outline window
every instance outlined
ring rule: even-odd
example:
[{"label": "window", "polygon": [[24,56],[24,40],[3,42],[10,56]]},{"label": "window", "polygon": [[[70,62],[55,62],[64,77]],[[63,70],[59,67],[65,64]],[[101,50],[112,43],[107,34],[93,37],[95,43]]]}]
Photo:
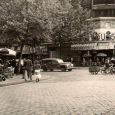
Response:
[{"label": "window", "polygon": [[53,64],[57,64],[59,63],[55,60],[53,60],[52,62]]},{"label": "window", "polygon": [[60,59],[60,60],[57,61],[60,63],[62,63],[64,61]]},{"label": "window", "polygon": [[52,63],[52,60],[48,60],[47,63],[50,64]]},{"label": "window", "polygon": [[93,0],[93,5],[102,4],[114,4],[114,0]]}]

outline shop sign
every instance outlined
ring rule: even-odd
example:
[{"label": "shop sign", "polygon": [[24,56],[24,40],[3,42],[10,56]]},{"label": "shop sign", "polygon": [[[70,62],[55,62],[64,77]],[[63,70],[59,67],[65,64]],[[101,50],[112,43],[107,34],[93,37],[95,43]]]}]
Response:
[{"label": "shop sign", "polygon": [[114,49],[114,46],[110,45],[112,46],[98,46],[98,49]]},{"label": "shop sign", "polygon": [[[104,44],[100,45],[102,44],[95,44],[91,45],[93,44],[88,44],[80,45],[76,44],[78,45],[73,45],[71,46],[71,50],[96,50],[109,49],[114,49],[114,45],[112,43],[111,45],[107,44],[106,45]],[[93,47],[93,45],[94,45],[94,46]]]}]

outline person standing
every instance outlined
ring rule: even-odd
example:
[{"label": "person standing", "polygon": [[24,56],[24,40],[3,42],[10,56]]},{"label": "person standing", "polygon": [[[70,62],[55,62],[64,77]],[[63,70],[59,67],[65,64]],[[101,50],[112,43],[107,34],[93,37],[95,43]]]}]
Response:
[{"label": "person standing", "polygon": [[97,56],[97,66],[101,65],[99,63],[99,58]]},{"label": "person standing", "polygon": [[24,58],[22,66],[22,79],[24,79],[25,72],[24,61],[25,63],[25,58]]},{"label": "person standing", "polygon": [[92,62],[91,57],[89,61],[89,65],[91,68]]},{"label": "person standing", "polygon": [[14,58],[11,62],[11,66],[13,67],[13,74],[16,73],[16,60]]},{"label": "person standing", "polygon": [[85,67],[86,61],[84,57],[83,60],[83,67]]},{"label": "person standing", "polygon": [[104,65],[104,58],[102,58],[101,65]]},{"label": "person standing", "polygon": [[31,72],[32,66],[32,61],[29,59],[28,59],[24,61],[24,68],[25,70],[24,75],[25,73],[24,78],[26,82],[27,80],[27,75],[29,79],[30,78],[31,81],[32,79],[32,70]]},{"label": "person standing", "polygon": [[40,63],[39,65],[37,61],[35,65],[34,64],[35,71],[34,75],[36,79],[36,82],[40,82],[39,81],[41,77],[40,68]]}]

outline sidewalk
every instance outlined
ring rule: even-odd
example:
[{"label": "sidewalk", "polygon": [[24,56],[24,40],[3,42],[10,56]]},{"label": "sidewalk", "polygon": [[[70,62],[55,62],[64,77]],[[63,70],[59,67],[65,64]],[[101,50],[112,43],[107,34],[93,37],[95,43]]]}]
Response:
[{"label": "sidewalk", "polygon": [[[13,78],[7,79],[5,81],[1,81],[0,83],[0,87],[12,85],[25,83],[30,82],[30,80],[29,78],[26,82],[23,78],[22,80],[22,74],[18,75],[14,75]],[[49,76],[42,76],[41,80],[49,79],[51,77]],[[33,76],[33,81],[35,81],[35,78]]]},{"label": "sidewalk", "polygon": [[21,74],[19,75],[14,75],[13,78],[7,79],[5,81],[1,81],[0,83],[0,87],[5,86],[17,84],[24,83],[25,82],[23,78],[22,80],[22,75]]},{"label": "sidewalk", "polygon": [[[25,83],[30,82],[29,78],[27,82],[23,79],[22,78],[22,74],[19,75],[14,75],[13,78],[7,79],[5,81],[1,81],[0,83],[0,87],[12,85]],[[89,68],[87,67],[75,67],[72,69],[81,69],[85,70]],[[51,76],[46,76],[42,75],[41,80],[49,79],[50,77]],[[33,76],[33,81],[35,81],[34,77]]]},{"label": "sidewalk", "polygon": [[88,67],[73,67],[73,69],[79,69],[88,70],[90,68]]}]

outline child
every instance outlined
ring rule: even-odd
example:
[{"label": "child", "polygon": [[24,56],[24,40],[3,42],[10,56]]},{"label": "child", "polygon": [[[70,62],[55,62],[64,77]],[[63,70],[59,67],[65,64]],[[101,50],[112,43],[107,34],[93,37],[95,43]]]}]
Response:
[{"label": "child", "polygon": [[35,71],[34,75],[36,79],[36,82],[40,82],[39,81],[41,77],[40,69],[40,65],[38,64],[37,63],[34,67]]}]

